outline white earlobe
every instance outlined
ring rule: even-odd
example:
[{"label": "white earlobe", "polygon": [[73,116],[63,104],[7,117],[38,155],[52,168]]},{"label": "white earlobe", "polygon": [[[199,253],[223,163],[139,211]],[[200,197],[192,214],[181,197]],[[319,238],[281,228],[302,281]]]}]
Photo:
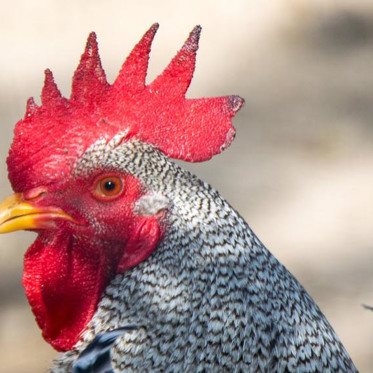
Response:
[{"label": "white earlobe", "polygon": [[169,199],[164,196],[160,194],[156,193],[155,194],[147,195],[142,196],[136,203],[135,207],[135,211],[140,215],[147,216],[151,215],[152,216],[156,215],[162,210],[169,209]]}]

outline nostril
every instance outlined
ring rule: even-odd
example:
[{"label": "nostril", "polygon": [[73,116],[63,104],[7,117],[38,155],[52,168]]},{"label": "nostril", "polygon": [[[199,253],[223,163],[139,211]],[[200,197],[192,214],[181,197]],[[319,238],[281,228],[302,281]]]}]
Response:
[{"label": "nostril", "polygon": [[47,195],[47,191],[46,188],[42,187],[36,187],[38,188],[34,188],[27,191],[23,194],[24,200],[35,200],[43,197]]}]

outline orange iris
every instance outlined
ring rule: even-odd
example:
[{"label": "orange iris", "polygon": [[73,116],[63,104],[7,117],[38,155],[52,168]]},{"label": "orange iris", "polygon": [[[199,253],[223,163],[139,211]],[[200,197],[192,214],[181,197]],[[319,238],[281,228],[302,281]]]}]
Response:
[{"label": "orange iris", "polygon": [[124,186],[124,180],[121,178],[117,176],[104,176],[96,181],[96,186],[94,190],[95,195],[102,198],[102,197],[111,198],[115,197],[119,195],[120,195],[123,190]]}]

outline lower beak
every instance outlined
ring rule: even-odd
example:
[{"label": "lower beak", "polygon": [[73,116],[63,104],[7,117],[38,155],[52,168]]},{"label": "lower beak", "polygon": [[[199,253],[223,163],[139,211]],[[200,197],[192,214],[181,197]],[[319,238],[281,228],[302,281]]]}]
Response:
[{"label": "lower beak", "polygon": [[19,230],[46,229],[50,229],[56,227],[56,220],[60,219],[69,220],[74,220],[61,209],[54,207],[36,206],[31,202],[25,200],[22,193],[17,193],[0,202],[0,233],[6,233]]}]

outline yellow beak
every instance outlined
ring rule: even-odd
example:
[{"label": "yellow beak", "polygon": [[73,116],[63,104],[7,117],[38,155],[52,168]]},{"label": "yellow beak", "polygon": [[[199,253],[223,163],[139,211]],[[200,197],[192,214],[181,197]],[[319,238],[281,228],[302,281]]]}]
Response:
[{"label": "yellow beak", "polygon": [[57,218],[68,220],[74,220],[61,209],[54,207],[39,207],[34,205],[30,202],[25,201],[22,193],[17,193],[0,202],[0,233],[6,233],[19,230],[46,229],[56,227],[55,222]]}]

